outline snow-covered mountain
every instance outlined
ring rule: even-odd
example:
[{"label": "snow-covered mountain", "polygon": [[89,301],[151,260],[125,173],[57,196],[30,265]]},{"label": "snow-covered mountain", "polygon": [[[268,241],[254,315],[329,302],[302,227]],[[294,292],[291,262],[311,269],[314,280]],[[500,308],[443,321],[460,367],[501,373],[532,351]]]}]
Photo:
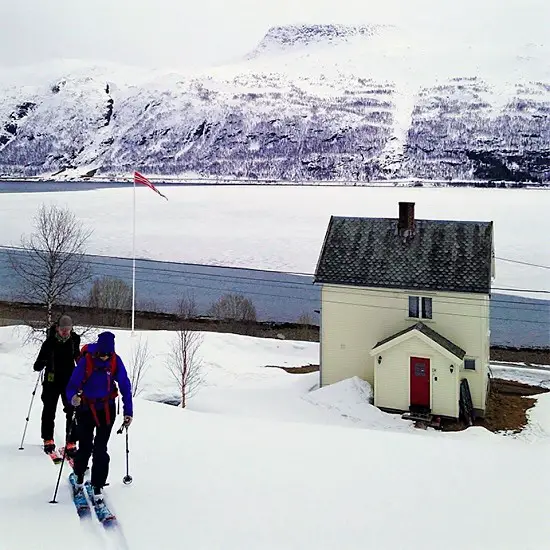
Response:
[{"label": "snow-covered mountain", "polygon": [[220,176],[298,180],[362,180],[402,178],[550,181],[550,71],[547,48],[536,44],[517,44],[505,36],[497,43],[476,35],[465,40],[390,26],[294,25],[271,28],[253,51],[238,63],[189,73],[135,70],[114,66],[60,65],[37,72],[0,73],[0,175],[104,174],[123,175],[137,168],[150,174]]}]

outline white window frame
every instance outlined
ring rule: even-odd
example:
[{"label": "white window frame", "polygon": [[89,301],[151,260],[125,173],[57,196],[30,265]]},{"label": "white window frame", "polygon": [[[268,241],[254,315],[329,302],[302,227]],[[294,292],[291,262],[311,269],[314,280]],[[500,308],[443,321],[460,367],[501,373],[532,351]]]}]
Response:
[{"label": "white window frame", "polygon": [[[408,318],[412,319],[427,320],[433,320],[433,301],[432,297],[428,296],[416,295],[409,295],[407,303],[408,307]],[[419,315],[411,315],[411,310],[410,303],[411,299],[416,299],[416,307]],[[425,316],[425,309],[424,305],[426,300],[430,300],[430,317]]]}]

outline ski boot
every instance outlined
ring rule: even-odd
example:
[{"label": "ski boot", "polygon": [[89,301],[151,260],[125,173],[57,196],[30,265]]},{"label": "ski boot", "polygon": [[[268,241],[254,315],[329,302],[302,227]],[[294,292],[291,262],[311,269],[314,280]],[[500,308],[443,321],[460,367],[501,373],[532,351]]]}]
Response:
[{"label": "ski boot", "polygon": [[103,494],[102,489],[101,487],[93,486],[93,496],[94,504],[99,505],[103,503],[104,502],[104,498]]},{"label": "ski boot", "polygon": [[50,454],[54,452],[55,450],[55,445],[54,440],[44,440],[43,447],[43,449],[46,454]]},{"label": "ski boot", "polygon": [[80,474],[76,475],[75,473],[75,481],[74,485],[75,491],[79,492],[83,491],[84,487],[84,474]]},{"label": "ski boot", "polygon": [[65,448],[65,452],[67,457],[72,458],[76,457],[75,456],[77,451],[77,447],[75,443],[73,442],[67,442]]}]

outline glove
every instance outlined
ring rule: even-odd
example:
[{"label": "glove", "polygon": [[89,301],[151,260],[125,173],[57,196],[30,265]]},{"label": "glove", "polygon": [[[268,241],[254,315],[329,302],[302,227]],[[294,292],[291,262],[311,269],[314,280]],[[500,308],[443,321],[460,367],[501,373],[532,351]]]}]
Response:
[{"label": "glove", "polygon": [[39,372],[43,370],[45,368],[46,364],[44,363],[35,363],[33,367],[33,370],[37,372]]},{"label": "glove", "polygon": [[133,419],[132,416],[130,416],[126,415],[125,417],[124,415],[123,427],[128,428],[132,422]]},{"label": "glove", "polygon": [[76,394],[72,397],[71,401],[71,405],[75,407],[76,407],[80,406],[81,402],[81,397],[77,394]]}]

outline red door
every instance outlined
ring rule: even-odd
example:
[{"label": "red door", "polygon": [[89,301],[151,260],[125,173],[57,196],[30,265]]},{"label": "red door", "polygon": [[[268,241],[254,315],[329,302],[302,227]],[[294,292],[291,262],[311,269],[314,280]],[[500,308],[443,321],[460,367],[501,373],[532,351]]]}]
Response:
[{"label": "red door", "polygon": [[410,403],[411,407],[417,407],[430,409],[430,360],[426,358],[410,357]]}]

